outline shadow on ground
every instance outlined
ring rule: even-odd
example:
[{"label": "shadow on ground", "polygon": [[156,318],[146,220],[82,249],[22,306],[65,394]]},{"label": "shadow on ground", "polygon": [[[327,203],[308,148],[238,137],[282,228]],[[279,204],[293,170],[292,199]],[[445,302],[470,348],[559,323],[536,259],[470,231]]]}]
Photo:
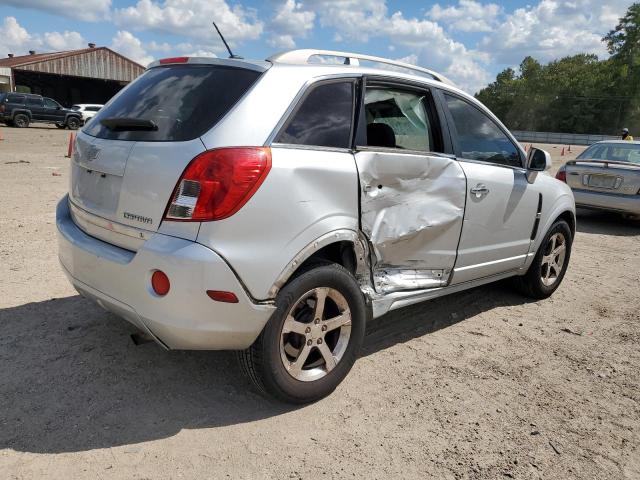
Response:
[{"label": "shadow on ground", "polygon": [[[173,436],[183,429],[207,428],[249,422],[282,414],[295,408],[268,400],[254,392],[239,370],[233,352],[166,352],[153,343],[135,347],[129,337],[134,328],[79,296],[73,296],[0,310],[0,327],[3,333],[0,339],[0,448],[39,453],[71,452],[131,444]],[[369,323],[363,355],[367,355],[401,342],[439,330],[497,306],[523,303],[524,298],[499,285],[492,285],[393,312]]]},{"label": "shadow on ground", "polygon": [[622,215],[617,213],[578,209],[577,212],[577,228],[578,232],[593,234],[602,234],[614,236],[636,236],[640,235],[640,219],[634,219],[626,218]]}]

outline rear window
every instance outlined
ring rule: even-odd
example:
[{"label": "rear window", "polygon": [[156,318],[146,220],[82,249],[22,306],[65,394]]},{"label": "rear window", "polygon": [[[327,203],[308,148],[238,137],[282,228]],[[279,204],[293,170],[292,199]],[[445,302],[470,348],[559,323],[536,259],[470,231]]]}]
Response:
[{"label": "rear window", "polygon": [[7,95],[7,102],[10,103],[24,104],[25,100],[25,95],[20,95],[11,94]]},{"label": "rear window", "polygon": [[605,160],[636,163],[634,164],[640,164],[640,145],[635,144],[613,143],[597,144],[590,147],[577,157],[578,160],[592,159],[595,160]]},{"label": "rear window", "polygon": [[[102,108],[91,123],[84,129],[85,133],[99,138],[110,139],[142,141],[186,141],[199,137],[215,125],[256,81],[260,73],[252,70],[223,66],[197,65],[181,65],[151,68],[125,89],[108,105]],[[107,118],[129,118],[154,121],[158,128],[153,131],[113,131],[102,125],[100,121]]]}]

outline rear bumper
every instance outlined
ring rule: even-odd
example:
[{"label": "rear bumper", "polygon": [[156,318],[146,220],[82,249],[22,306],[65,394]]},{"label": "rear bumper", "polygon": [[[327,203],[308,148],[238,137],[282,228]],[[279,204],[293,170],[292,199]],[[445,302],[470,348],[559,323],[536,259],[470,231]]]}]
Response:
[{"label": "rear bumper", "polygon": [[625,195],[603,192],[593,192],[574,189],[573,192],[575,199],[576,207],[613,211],[632,214],[636,215],[640,215],[640,195]]},{"label": "rear bumper", "polygon": [[[198,243],[156,233],[136,252],[125,250],[85,234],[71,219],[66,195],[58,204],[56,216],[60,262],[71,283],[84,296],[92,299],[108,310],[150,333],[163,344],[172,349],[244,349],[251,345],[261,331],[275,309],[274,305],[254,303],[249,297],[233,272],[221,257],[212,250]],[[158,297],[151,288],[150,279],[154,270],[161,270],[167,274],[171,282],[171,289],[165,297]],[[240,301],[235,304],[215,302],[206,295],[206,290],[233,291]]]}]

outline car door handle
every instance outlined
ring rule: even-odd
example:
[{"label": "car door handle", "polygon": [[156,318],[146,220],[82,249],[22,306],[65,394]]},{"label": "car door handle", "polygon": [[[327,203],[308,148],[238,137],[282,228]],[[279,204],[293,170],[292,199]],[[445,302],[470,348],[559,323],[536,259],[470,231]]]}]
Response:
[{"label": "car door handle", "polygon": [[491,191],[483,184],[478,184],[470,190],[471,194],[475,195],[478,199],[479,198],[484,195],[486,195]]}]

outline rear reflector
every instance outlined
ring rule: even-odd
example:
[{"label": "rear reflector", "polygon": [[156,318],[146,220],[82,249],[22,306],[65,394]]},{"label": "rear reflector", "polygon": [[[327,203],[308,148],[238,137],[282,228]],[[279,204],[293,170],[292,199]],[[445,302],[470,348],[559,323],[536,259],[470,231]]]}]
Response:
[{"label": "rear reflector", "polygon": [[223,291],[207,290],[207,295],[212,299],[216,301],[228,303],[239,303],[237,296],[231,292]]},{"label": "rear reflector", "polygon": [[168,58],[160,59],[159,62],[161,64],[183,63],[187,63],[190,57],[170,57]]},{"label": "rear reflector", "polygon": [[160,296],[164,296],[169,292],[170,288],[170,282],[168,276],[164,272],[157,270],[152,275],[151,281],[152,287],[155,293]]},{"label": "rear reflector", "polygon": [[207,151],[194,158],[184,171],[174,191],[165,213],[164,219],[178,221],[207,221],[220,220],[231,216],[243,207],[258,189],[266,177],[271,167],[271,150],[267,147],[243,147],[239,148],[224,148]]}]

